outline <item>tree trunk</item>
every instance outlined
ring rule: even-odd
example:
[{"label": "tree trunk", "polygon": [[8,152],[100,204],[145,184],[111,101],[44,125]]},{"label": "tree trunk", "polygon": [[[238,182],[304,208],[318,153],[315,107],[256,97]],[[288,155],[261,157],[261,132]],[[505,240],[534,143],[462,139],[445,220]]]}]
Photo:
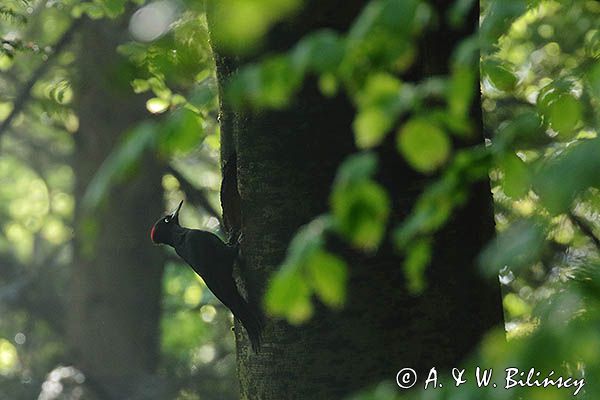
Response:
[{"label": "tree trunk", "polygon": [[161,280],[164,257],[162,252],[152,246],[148,235],[150,226],[162,213],[161,168],[153,158],[147,156],[140,165],[138,173],[112,190],[98,210],[88,214],[82,209],[80,201],[88,184],[109,153],[115,147],[125,131],[147,116],[142,99],[133,94],[129,86],[128,66],[116,53],[116,47],[126,35],[126,23],[86,21],[81,37],[79,60],[78,108],[80,128],[76,135],[74,166],[76,177],[76,198],[78,202],[75,219],[75,260],[73,266],[69,310],[69,343],[78,366],[86,375],[86,380],[102,399],[147,399],[162,398],[155,393],[156,380],[150,380],[158,361],[158,351]]},{"label": "tree trunk", "polygon": [[[476,268],[476,255],[494,232],[491,194],[486,183],[473,188],[468,202],[436,237],[433,259],[427,274],[428,287],[422,295],[415,297],[406,293],[401,260],[395,255],[391,245],[386,245],[373,257],[352,254],[348,302],[339,314],[319,306],[309,323],[296,328],[280,320],[268,320],[262,348],[257,355],[250,350],[242,329],[237,329],[238,372],[242,399],[336,399],[366,385],[384,380],[393,380],[398,370],[409,366],[421,372],[434,366],[439,369],[455,366],[473,347],[488,328],[503,321],[499,285],[491,285],[480,278]],[[299,227],[327,210],[329,193],[336,169],[345,156],[354,151],[351,125],[355,110],[344,96],[328,99],[320,95],[314,82],[308,83],[288,110],[236,116],[224,98],[222,140],[227,155],[237,153],[237,178],[241,207],[242,250],[246,266],[241,278],[252,302],[257,303],[263,296],[268,280],[283,260],[289,241]],[[302,14],[277,28],[269,37],[266,52],[285,50],[309,31],[323,26],[345,32],[365,2],[322,1],[308,1]],[[379,179],[393,196],[395,224],[410,211],[419,192],[429,181],[409,168],[399,157],[391,137],[378,151],[381,159]],[[460,32],[453,32],[442,22],[422,39],[418,59],[406,78],[417,81],[427,76],[448,73],[450,51],[476,27],[479,13],[475,10],[467,28]],[[218,75],[222,83],[238,65],[217,50]],[[438,1],[438,15],[445,16],[445,2]],[[482,130],[478,104],[474,116]]]}]

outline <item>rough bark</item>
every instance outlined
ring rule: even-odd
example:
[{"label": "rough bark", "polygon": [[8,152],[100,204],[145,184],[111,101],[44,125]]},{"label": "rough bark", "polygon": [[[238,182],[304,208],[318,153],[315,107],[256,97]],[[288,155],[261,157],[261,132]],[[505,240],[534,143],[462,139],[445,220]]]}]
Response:
[{"label": "rough bark", "polygon": [[[480,278],[475,266],[477,253],[493,233],[492,200],[488,185],[483,183],[473,189],[467,203],[437,236],[432,263],[428,270],[428,289],[417,298],[407,293],[401,267],[402,261],[387,244],[372,258],[344,251],[352,266],[348,303],[342,312],[335,313],[320,306],[309,323],[295,328],[279,320],[268,320],[261,352],[256,354],[250,350],[242,329],[237,329],[238,370],[242,399],[336,399],[363,386],[382,380],[393,380],[397,371],[405,366],[420,370],[455,366],[473,347],[488,328],[503,321],[499,285],[491,285]],[[246,262],[240,277],[252,301],[257,303],[263,295],[269,278],[283,259],[290,239],[299,227],[327,209],[329,192],[336,168],[346,155],[354,151],[351,124],[355,110],[343,95],[329,100],[321,96],[313,82],[309,82],[288,110],[255,114],[234,114],[224,98],[222,141],[228,155],[237,153],[237,179],[241,208],[242,251]],[[364,3],[360,1],[328,1],[308,1],[302,14],[276,28],[269,38],[265,52],[285,50],[308,31],[322,26],[345,31]],[[395,223],[407,215],[420,191],[429,181],[413,171],[398,157],[391,139],[380,148],[381,170],[378,178],[393,196]],[[451,50],[473,29],[453,33],[442,23],[422,39],[418,60],[406,78],[416,80],[430,75],[446,73]],[[222,84],[239,63],[216,50],[218,74]],[[476,106],[473,116],[481,128],[480,112]],[[475,10],[469,24],[476,27],[478,14]],[[445,3],[434,4],[444,16]]]},{"label": "rough bark", "polygon": [[88,21],[82,30],[77,66],[79,75],[77,100],[80,128],[75,137],[76,147],[74,161],[77,207],[75,221],[75,254],[70,291],[68,338],[78,367],[82,369],[101,399],[155,399],[157,380],[150,380],[158,360],[158,350],[161,279],[164,254],[151,245],[148,236],[150,226],[162,212],[161,166],[151,157],[145,158],[136,172],[127,181],[112,190],[99,209],[90,213],[84,211],[79,203],[89,182],[112,149],[116,146],[125,131],[146,116],[142,100],[131,92],[128,82],[127,66],[116,53],[116,48],[126,35],[126,24],[106,21]]}]

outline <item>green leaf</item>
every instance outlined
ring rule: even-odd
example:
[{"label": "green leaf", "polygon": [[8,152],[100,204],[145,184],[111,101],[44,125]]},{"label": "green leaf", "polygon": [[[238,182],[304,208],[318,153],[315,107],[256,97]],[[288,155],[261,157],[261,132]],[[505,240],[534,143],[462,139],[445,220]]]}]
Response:
[{"label": "green leaf", "polygon": [[212,37],[219,47],[228,52],[247,53],[254,49],[272,25],[287,17],[301,6],[302,2],[298,0],[221,0],[208,2],[208,8],[207,13],[211,22]]},{"label": "green leaf", "polygon": [[366,180],[348,186],[335,188],[331,198],[331,205],[337,229],[342,234],[356,246],[366,250],[375,250],[379,245],[384,235],[390,208],[390,199],[384,188],[372,181]]},{"label": "green leaf", "polygon": [[217,107],[217,94],[218,90],[216,81],[212,77],[205,80],[200,84],[194,87],[189,97],[189,103],[197,109],[202,110],[211,110]]},{"label": "green leaf", "polygon": [[318,83],[319,89],[324,96],[328,97],[332,97],[336,95],[339,89],[339,82],[333,74],[326,73],[320,76]]},{"label": "green leaf", "polygon": [[126,0],[98,0],[102,5],[106,13],[109,18],[115,18],[124,13]]},{"label": "green leaf", "polygon": [[257,88],[259,94],[257,102],[259,106],[274,108],[282,108],[288,104],[292,95],[301,82],[301,78],[292,67],[287,57],[279,57],[266,60],[261,67],[261,86]]},{"label": "green leaf", "polygon": [[355,133],[355,139],[357,147],[361,149],[371,148],[380,144],[385,137],[387,132],[392,128],[393,124],[389,114],[380,108],[373,107],[359,111],[353,123],[353,129]]},{"label": "green leaf", "polygon": [[408,249],[404,263],[404,271],[407,281],[409,293],[418,294],[422,293],[426,286],[425,277],[425,271],[431,260],[431,244],[430,239],[419,239]]},{"label": "green leaf", "polygon": [[540,200],[549,211],[556,214],[561,213],[568,209],[575,198],[587,188],[600,186],[600,156],[600,139],[591,139],[569,146],[566,150],[557,156],[542,163],[532,181],[535,192],[540,196]]},{"label": "green leaf", "polygon": [[460,66],[453,69],[446,96],[449,108],[450,114],[454,117],[460,120],[464,120],[468,118],[470,107],[475,93],[476,75],[473,67],[467,66]]},{"label": "green leaf", "polygon": [[147,91],[150,90],[150,85],[147,80],[143,79],[134,79],[131,83],[131,85],[133,89],[136,94],[142,93]]},{"label": "green leaf", "polygon": [[543,114],[547,113],[550,105],[561,95],[570,89],[570,86],[563,87],[565,83],[561,82],[550,84],[543,87],[540,91],[537,98],[536,103],[539,111]]},{"label": "green leaf", "polygon": [[507,64],[495,59],[486,59],[481,65],[482,73],[483,77],[488,79],[495,88],[501,91],[512,91],[515,87],[517,83],[517,78],[515,75],[507,65]]},{"label": "green leaf", "polygon": [[284,317],[292,324],[299,324],[309,319],[312,315],[313,309],[310,299],[310,289],[297,268],[291,265],[285,265],[280,272],[278,272],[270,282],[265,299],[265,307],[268,313],[272,315]]},{"label": "green leaf", "polygon": [[397,248],[404,251],[411,245],[413,240],[419,236],[428,235],[434,232],[446,223],[454,208],[464,203],[467,198],[468,189],[470,184],[483,179],[487,179],[491,161],[490,151],[483,146],[465,150],[459,151],[451,164],[446,170],[441,179],[429,185],[419,197],[413,211],[410,214],[394,232],[394,241]]},{"label": "green leaf", "polygon": [[398,98],[403,83],[393,75],[382,73],[377,73],[370,76],[369,77],[360,93],[357,94],[357,100],[360,107],[365,108],[375,106],[383,108],[387,108],[391,103],[393,104]]},{"label": "green leaf", "polygon": [[304,73],[309,71],[316,74],[335,73],[342,60],[344,53],[344,43],[339,34],[331,30],[324,29],[311,34],[299,41],[293,50],[290,55],[292,64],[299,72]]},{"label": "green leaf", "polygon": [[307,265],[310,278],[315,291],[321,300],[327,305],[334,308],[340,308],[345,303],[348,275],[346,263],[340,258],[328,252],[321,250],[315,253],[309,260]]},{"label": "green leaf", "polygon": [[80,18],[83,14],[87,15],[90,19],[95,20],[105,17],[105,12],[104,8],[100,4],[92,3],[82,3],[76,4],[73,8],[72,15],[76,18]]},{"label": "green leaf", "polygon": [[509,27],[515,20],[526,12],[528,2],[524,0],[506,0],[502,1],[494,1],[489,4],[480,24],[480,35],[484,49],[484,53],[492,49],[497,42],[498,38],[507,32]]},{"label": "green leaf", "polygon": [[600,101],[600,63],[595,63],[586,74],[586,81],[589,93],[597,100]]},{"label": "green leaf", "polygon": [[424,173],[431,173],[444,164],[450,155],[451,147],[451,143],[445,132],[436,125],[423,118],[413,118],[407,122],[398,132],[397,141],[398,150],[412,167],[417,170]]},{"label": "green leaf", "polygon": [[323,215],[313,220],[309,223],[301,227],[296,233],[289,246],[284,264],[301,265],[305,264],[310,257],[324,246],[324,235],[327,230],[331,228],[332,222],[329,215]]},{"label": "green leaf", "polygon": [[[117,51],[118,53],[127,57],[133,62],[138,65],[142,65],[147,57],[147,50],[146,46],[136,42],[130,42],[118,46]],[[89,3],[83,3],[84,5]]]},{"label": "green leaf", "polygon": [[507,153],[500,161],[499,166],[503,173],[503,178],[501,182],[503,192],[508,196],[514,199],[519,199],[528,193],[531,181],[529,171],[526,164],[518,156],[513,153]]},{"label": "green leaf", "polygon": [[509,315],[511,319],[519,318],[525,316],[530,315],[531,311],[531,307],[516,294],[514,293],[509,293],[504,297],[503,302],[504,309],[506,310]]},{"label": "green leaf", "polygon": [[573,96],[569,94],[563,94],[550,104],[546,115],[553,130],[557,131],[562,139],[571,139],[575,133],[574,129],[578,124],[582,117],[583,112],[581,102]]},{"label": "green leaf", "polygon": [[251,65],[245,68],[239,73],[233,77],[227,88],[227,95],[237,107],[250,106],[258,109],[263,108],[270,108],[279,109],[287,106],[296,90],[300,87],[303,77],[302,73],[295,68],[287,56],[278,56],[269,59],[258,65]]},{"label": "green leaf", "polygon": [[155,114],[159,114],[164,112],[169,108],[170,104],[170,102],[166,100],[156,97],[155,97],[148,100],[147,99],[146,106],[147,110],[151,113]]},{"label": "green leaf", "polygon": [[541,118],[537,112],[529,110],[512,117],[512,119],[500,127],[496,136],[494,145],[496,149],[515,148],[521,149],[534,148],[547,144],[551,139],[545,132]]},{"label": "green leaf", "polygon": [[369,152],[362,152],[360,153],[352,154],[339,166],[336,177],[334,187],[339,187],[362,181],[368,179],[373,176],[377,168],[378,162],[376,154]]},{"label": "green leaf", "polygon": [[375,173],[377,166],[377,158],[375,154],[369,152],[352,155],[339,166],[330,201],[333,213],[335,228],[356,246],[368,250],[374,250],[379,244],[384,234],[390,207],[390,201],[386,191],[379,185],[371,180],[371,176]]},{"label": "green leaf", "polygon": [[427,189],[419,198],[413,211],[394,232],[394,242],[398,249],[406,250],[414,238],[422,234],[427,234],[431,233],[443,225],[449,217],[456,203],[460,200],[460,196],[454,184],[444,177],[442,181],[437,182]]},{"label": "green leaf", "polygon": [[206,135],[203,128],[201,118],[193,112],[184,108],[180,108],[169,115],[167,120],[163,125],[159,131],[159,147],[162,152],[166,154],[183,153],[188,152],[198,147],[202,142]]},{"label": "green leaf", "polygon": [[403,110],[405,105],[400,96],[402,85],[400,81],[395,77],[388,74],[379,73],[370,76],[362,89],[356,96],[356,100],[359,106],[359,110],[353,124],[356,144],[360,148],[369,148],[380,144],[383,140],[388,132],[393,126],[396,119]]},{"label": "green leaf", "polygon": [[453,28],[458,28],[464,25],[466,19],[473,6],[474,0],[456,0],[448,12],[447,18]]}]

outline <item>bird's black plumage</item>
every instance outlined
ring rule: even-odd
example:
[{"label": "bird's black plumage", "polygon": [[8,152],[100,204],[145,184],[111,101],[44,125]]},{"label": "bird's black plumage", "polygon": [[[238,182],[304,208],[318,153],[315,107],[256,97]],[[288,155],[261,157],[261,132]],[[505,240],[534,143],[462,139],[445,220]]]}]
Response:
[{"label": "bird's black plumage", "polygon": [[233,278],[233,266],[239,252],[236,247],[226,245],[218,236],[206,231],[191,229],[180,226],[178,216],[183,202],[181,202],[175,212],[160,219],[154,224],[151,233],[151,238],[154,243],[170,245],[183,260],[190,265],[195,272],[202,277],[207,286],[211,291],[233,314],[244,326],[250,339],[253,348],[256,352],[260,345],[261,332],[262,328],[261,319],[248,303],[240,294]]}]

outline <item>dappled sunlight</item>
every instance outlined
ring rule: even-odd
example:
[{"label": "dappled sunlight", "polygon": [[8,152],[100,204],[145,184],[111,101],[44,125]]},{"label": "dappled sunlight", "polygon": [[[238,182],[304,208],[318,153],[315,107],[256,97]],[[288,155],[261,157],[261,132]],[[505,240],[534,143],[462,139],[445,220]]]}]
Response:
[{"label": "dappled sunlight", "polygon": [[13,373],[17,371],[18,363],[19,362],[17,350],[15,346],[12,343],[5,339],[0,339],[0,375],[8,375]]}]

